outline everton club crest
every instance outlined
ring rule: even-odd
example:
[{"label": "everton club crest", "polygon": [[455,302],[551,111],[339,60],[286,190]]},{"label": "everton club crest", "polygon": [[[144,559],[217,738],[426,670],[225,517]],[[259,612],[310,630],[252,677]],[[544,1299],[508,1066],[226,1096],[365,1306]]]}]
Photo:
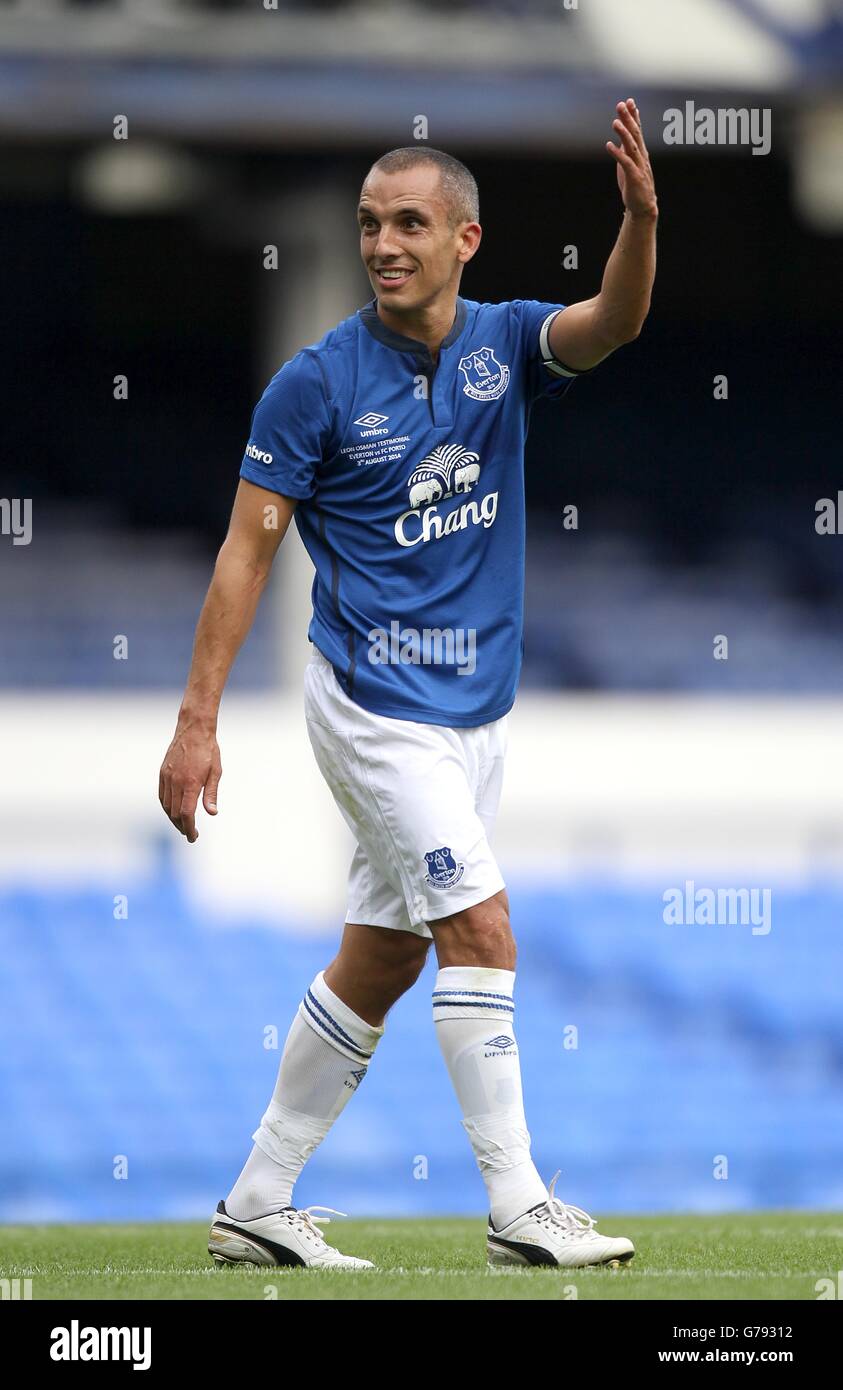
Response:
[{"label": "everton club crest", "polygon": [[432,886],[438,888],[448,888],[458,883],[464,874],[464,864],[457,864],[449,847],[443,847],[425,854],[425,859],[428,865],[428,871],[425,881]]},{"label": "everton club crest", "polygon": [[496,399],[504,393],[509,383],[510,373],[509,367],[498,362],[491,347],[484,346],[463,357],[459,363],[459,369],[465,377],[464,393],[474,399],[483,401]]}]

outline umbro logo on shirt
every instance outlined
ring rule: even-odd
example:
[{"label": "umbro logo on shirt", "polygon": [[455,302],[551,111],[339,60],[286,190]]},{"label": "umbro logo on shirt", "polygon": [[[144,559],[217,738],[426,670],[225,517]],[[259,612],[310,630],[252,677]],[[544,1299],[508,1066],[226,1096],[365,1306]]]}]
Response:
[{"label": "umbro logo on shirt", "polygon": [[273,457],[271,453],[261,450],[256,445],[248,444],[245,452],[252,459],[270,466],[273,461]]},{"label": "umbro logo on shirt", "polygon": [[365,428],[361,429],[361,438],[387,434],[388,430],[384,426],[389,417],[376,412],[368,412],[354,421],[354,424]]},{"label": "umbro logo on shirt", "polygon": [[390,417],[374,412],[368,412],[363,415],[354,421],[355,424],[363,426],[373,426],[384,423]]}]

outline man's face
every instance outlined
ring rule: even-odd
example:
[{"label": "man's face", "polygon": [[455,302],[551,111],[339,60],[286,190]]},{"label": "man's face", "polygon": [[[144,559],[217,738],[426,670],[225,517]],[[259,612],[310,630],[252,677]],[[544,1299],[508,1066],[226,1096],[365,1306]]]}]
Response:
[{"label": "man's face", "polygon": [[413,313],[431,304],[444,290],[457,290],[462,266],[473,254],[481,233],[477,223],[461,223],[452,228],[448,219],[448,208],[439,190],[439,172],[434,164],[420,164],[403,171],[388,174],[375,169],[363,185],[358,213],[361,236],[361,255],[376,296],[384,308],[395,314]]}]

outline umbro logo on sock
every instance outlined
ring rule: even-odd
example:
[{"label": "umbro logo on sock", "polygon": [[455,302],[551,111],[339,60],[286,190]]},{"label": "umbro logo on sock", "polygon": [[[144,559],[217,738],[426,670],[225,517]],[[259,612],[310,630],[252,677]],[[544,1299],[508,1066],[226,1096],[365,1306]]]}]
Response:
[{"label": "umbro logo on sock", "polygon": [[352,1078],[354,1085],[346,1078],[345,1085],[355,1091],[359,1086],[366,1074],[367,1068],[362,1068],[357,1070],[352,1070],[347,1075]]},{"label": "umbro logo on sock", "polygon": [[485,1057],[515,1055],[516,1050],[515,1043],[515,1039],[509,1035],[501,1034],[486,1042],[486,1047],[494,1048],[496,1051],[483,1053]]},{"label": "umbro logo on sock", "polygon": [[514,1045],[515,1039],[507,1035],[501,1034],[487,1041],[486,1045],[502,1049]]}]

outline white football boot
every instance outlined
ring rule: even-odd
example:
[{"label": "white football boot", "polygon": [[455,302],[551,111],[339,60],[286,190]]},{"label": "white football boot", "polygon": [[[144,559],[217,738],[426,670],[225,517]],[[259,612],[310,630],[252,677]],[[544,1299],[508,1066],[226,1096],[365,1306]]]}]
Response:
[{"label": "white football boot", "polygon": [[370,1261],[342,1254],[326,1242],[316,1222],[329,1223],[331,1217],[320,1217],[312,1214],[320,1210],[342,1216],[346,1214],[324,1207],[295,1208],[290,1206],[249,1221],[237,1221],[227,1213],[224,1201],[220,1201],[210,1229],[208,1251],[218,1265],[244,1263],[262,1266],[294,1266],[316,1268],[368,1269],[376,1267]]},{"label": "white football boot", "polygon": [[550,1184],[548,1202],[539,1204],[497,1232],[489,1218],[487,1238],[487,1257],[489,1266],[515,1265],[579,1267],[594,1265],[608,1265],[616,1267],[629,1261],[636,1251],[628,1238],[612,1238],[602,1235],[595,1230],[595,1220],[578,1207],[566,1204],[554,1196],[555,1182],[560,1175],[558,1171]]}]

